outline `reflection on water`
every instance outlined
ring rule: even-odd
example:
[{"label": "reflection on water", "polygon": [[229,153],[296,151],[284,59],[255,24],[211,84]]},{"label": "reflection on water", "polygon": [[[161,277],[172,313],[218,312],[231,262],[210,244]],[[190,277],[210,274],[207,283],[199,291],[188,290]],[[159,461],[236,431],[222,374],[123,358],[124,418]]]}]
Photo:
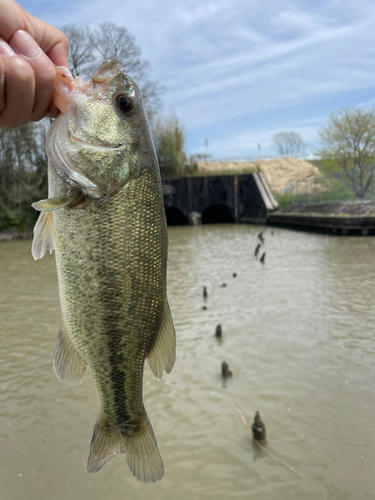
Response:
[{"label": "reflection on water", "polygon": [[[178,359],[173,372],[158,383],[145,368],[145,405],[153,425],[165,466],[165,478],[157,485],[142,485],[132,478],[124,456],[116,457],[94,476],[85,471],[92,432],[98,409],[97,397],[90,375],[79,388],[62,385],[53,374],[52,361],[60,317],[54,258],[48,256],[37,262],[32,261],[29,241],[0,244],[0,401],[0,500],[49,500],[118,498],[145,499],[238,498],[270,500],[372,499],[375,486],[373,467],[375,460],[375,360],[373,299],[375,292],[375,240],[371,238],[338,238],[280,230],[265,229],[266,264],[262,265],[253,255],[260,227],[240,225],[212,226],[170,228],[169,296],[178,336]],[[258,409],[267,427],[268,450],[305,475],[299,478],[254,445],[246,434],[235,406],[240,405],[250,423]],[[223,384],[220,376],[221,364],[225,359],[234,375]],[[220,322],[224,340],[219,344],[215,338],[215,328]],[[204,303],[202,295],[203,286],[207,286],[208,298]]]}]

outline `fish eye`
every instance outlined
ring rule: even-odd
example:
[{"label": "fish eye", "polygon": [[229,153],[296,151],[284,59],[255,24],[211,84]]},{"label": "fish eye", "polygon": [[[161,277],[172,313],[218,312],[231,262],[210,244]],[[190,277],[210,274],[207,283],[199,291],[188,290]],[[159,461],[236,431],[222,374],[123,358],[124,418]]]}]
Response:
[{"label": "fish eye", "polygon": [[124,112],[128,112],[132,110],[134,106],[133,100],[128,96],[126,95],[121,95],[123,94],[116,96],[116,104],[120,111]]}]

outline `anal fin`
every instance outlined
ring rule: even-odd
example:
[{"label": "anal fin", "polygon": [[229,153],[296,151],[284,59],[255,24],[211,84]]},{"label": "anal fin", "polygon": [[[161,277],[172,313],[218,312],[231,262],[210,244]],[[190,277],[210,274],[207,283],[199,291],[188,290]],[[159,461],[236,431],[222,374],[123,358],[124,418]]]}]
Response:
[{"label": "anal fin", "polygon": [[86,375],[87,366],[73,345],[65,328],[63,320],[62,320],[58,336],[54,358],[53,365],[54,370],[57,377],[61,382],[64,382],[70,385],[78,385],[82,383]]},{"label": "anal fin", "polygon": [[54,232],[53,221],[51,212],[42,212],[39,216],[34,228],[34,234],[32,246],[32,254],[35,260],[42,258],[48,249],[51,254],[55,247],[54,240]]},{"label": "anal fin", "polygon": [[176,353],[176,338],[175,331],[167,299],[165,299],[165,306],[161,325],[153,347],[147,356],[147,359],[150,367],[156,378],[160,380],[163,374],[163,370],[167,373],[171,372],[175,363]]}]

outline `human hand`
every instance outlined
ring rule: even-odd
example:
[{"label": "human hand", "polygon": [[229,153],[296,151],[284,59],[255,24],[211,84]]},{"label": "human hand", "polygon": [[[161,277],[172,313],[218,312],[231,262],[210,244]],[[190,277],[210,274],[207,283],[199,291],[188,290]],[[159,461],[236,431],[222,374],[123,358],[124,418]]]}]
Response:
[{"label": "human hand", "polygon": [[0,0],[0,127],[18,127],[30,121],[37,121],[46,116],[55,117],[60,113],[52,101],[56,75],[55,65],[67,67],[68,43],[67,38],[63,32],[26,12],[22,7],[13,0]]}]

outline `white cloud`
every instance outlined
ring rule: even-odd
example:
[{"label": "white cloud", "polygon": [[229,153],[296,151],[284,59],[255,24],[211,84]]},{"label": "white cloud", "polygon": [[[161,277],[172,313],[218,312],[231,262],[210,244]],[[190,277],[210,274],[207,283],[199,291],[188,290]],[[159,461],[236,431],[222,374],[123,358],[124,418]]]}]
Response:
[{"label": "white cloud", "polygon": [[[139,0],[131,4],[116,0],[78,0],[74,2],[63,0],[59,2],[25,0],[22,6],[58,26],[74,22],[80,25],[94,25],[105,20],[126,26],[135,36],[152,68],[152,76],[166,87],[164,99],[165,109],[173,109],[185,125],[188,135],[211,136],[211,130],[215,128],[217,148],[232,150],[245,144],[249,135],[240,128],[252,122],[255,115],[264,112],[270,119],[270,124],[255,132],[269,138],[273,134],[272,111],[285,113],[285,122],[289,122],[290,110],[298,106],[303,107],[306,120],[315,114],[315,108],[309,108],[310,103],[326,102],[337,94],[354,96],[347,105],[369,101],[360,96],[364,89],[374,88],[375,76],[375,54],[373,30],[375,23],[375,4],[370,0],[339,0],[308,2],[304,0],[254,0],[250,2],[246,0],[188,0],[184,2]],[[226,128],[229,121],[233,127],[233,140],[229,140]],[[312,133],[307,124],[305,133]],[[222,124],[223,131],[221,135],[218,124]],[[291,122],[289,129],[296,129]]]},{"label": "white cloud", "polygon": [[[307,145],[315,143],[317,139],[316,127],[303,124],[294,123],[290,126],[286,125],[283,129],[273,127],[260,129],[254,128],[227,136],[219,140],[211,139],[209,149],[214,152],[216,157],[225,156],[245,156],[249,155],[249,151],[256,151],[259,143],[261,146],[261,150],[266,154],[275,154],[272,144],[272,137],[279,132],[292,130],[300,134],[304,141]],[[205,151],[202,145],[201,152]]]}]

